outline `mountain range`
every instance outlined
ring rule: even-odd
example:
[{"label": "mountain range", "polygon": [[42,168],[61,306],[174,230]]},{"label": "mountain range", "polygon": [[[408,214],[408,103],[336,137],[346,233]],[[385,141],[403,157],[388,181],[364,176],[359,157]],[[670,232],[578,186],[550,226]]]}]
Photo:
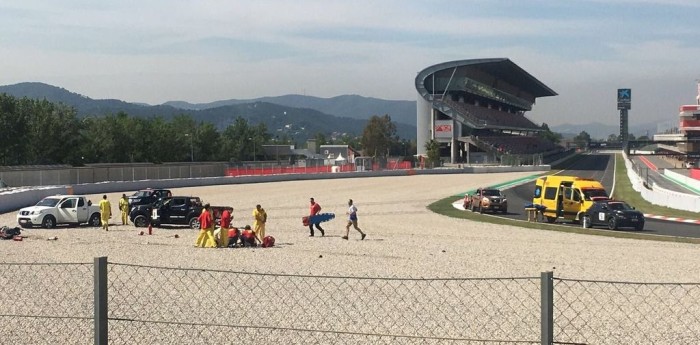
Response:
[{"label": "mountain range", "polygon": [[352,95],[340,96],[327,99],[297,95],[292,95],[245,100],[230,100],[201,104],[192,104],[180,101],[174,101],[159,105],[151,105],[139,103],[130,103],[114,99],[95,99],[44,83],[30,82],[0,86],[0,92],[20,98],[45,99],[51,102],[62,103],[75,108],[79,117],[94,116],[101,116],[123,112],[131,116],[143,117],[162,116],[165,120],[181,114],[189,115],[198,121],[210,122],[221,130],[234,122],[237,117],[242,117],[252,125],[264,122],[273,136],[284,134],[298,142],[314,137],[318,132],[330,137],[344,134],[361,135],[370,116],[388,114],[396,124],[397,134],[400,138],[411,140],[416,139],[415,102],[407,101],[391,101]]},{"label": "mountain range", "polygon": [[[187,114],[199,121],[211,122],[219,129],[224,129],[240,116],[252,124],[265,123],[273,136],[284,133],[295,140],[302,141],[320,132],[328,136],[345,133],[352,135],[361,135],[367,121],[371,116],[388,114],[397,125],[397,135],[401,138],[412,140],[416,139],[416,102],[404,100],[386,100],[355,95],[345,95],[329,98],[324,98],[302,95],[289,95],[248,99],[233,99],[204,103],[194,104],[183,101],[171,101],[158,105],[125,102],[117,99],[94,99],[51,85],[35,82],[28,82],[10,85],[0,86],[0,92],[21,98],[44,99],[53,102],[66,104],[75,108],[79,117],[92,116],[100,116],[125,112],[131,116],[144,117],[161,116],[168,119],[180,114]],[[619,134],[619,126],[596,123],[551,125],[550,129],[569,138],[585,130],[593,139],[606,139],[611,134]],[[675,126],[674,121],[667,121],[630,125],[629,132],[638,137],[644,135],[649,136]]]}]

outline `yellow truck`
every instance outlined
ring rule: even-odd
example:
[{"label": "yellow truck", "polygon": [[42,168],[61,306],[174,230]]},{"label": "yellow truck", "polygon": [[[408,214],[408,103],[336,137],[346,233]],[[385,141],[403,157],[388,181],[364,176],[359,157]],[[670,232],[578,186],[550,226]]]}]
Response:
[{"label": "yellow truck", "polygon": [[537,178],[533,198],[533,205],[539,205],[543,215],[549,223],[554,223],[557,219],[564,220],[568,220],[577,223],[581,220],[581,217],[592,204],[596,201],[610,199],[602,184],[595,179],[572,176],[565,176],[552,175]]}]

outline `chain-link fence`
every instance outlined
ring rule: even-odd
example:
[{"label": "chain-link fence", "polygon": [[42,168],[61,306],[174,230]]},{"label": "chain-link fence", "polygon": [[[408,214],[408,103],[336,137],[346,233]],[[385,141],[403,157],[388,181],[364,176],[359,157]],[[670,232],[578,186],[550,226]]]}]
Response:
[{"label": "chain-link fence", "polygon": [[556,343],[577,344],[696,344],[700,342],[700,284],[611,282],[565,279],[554,279],[554,338]]},{"label": "chain-link fence", "polygon": [[218,343],[345,344],[511,344],[515,343],[602,344],[687,344],[700,342],[700,284],[663,284],[593,281],[554,278],[550,271],[539,277],[417,279],[295,275],[155,267],[139,265],[107,263],[106,258],[97,258],[94,264],[0,264],[0,281],[6,292],[0,295],[1,344],[205,344]]},{"label": "chain-link fence", "polygon": [[539,316],[539,278],[467,279],[400,279],[259,274],[224,271],[175,269],[117,264],[109,264],[109,336],[111,344],[156,343],[175,343],[187,338],[187,343],[207,344],[235,340],[247,343],[430,343],[445,343],[475,341],[538,342]]},{"label": "chain-link fence", "polygon": [[93,344],[93,263],[63,264],[46,264],[2,263],[0,267],[0,335],[0,344]]}]

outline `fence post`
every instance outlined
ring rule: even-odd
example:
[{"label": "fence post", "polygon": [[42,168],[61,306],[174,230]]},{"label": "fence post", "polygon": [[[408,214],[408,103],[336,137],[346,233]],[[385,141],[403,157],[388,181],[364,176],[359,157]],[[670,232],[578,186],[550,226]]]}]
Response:
[{"label": "fence post", "polygon": [[541,345],[552,345],[554,340],[553,337],[553,272],[550,271],[541,273]]},{"label": "fence post", "polygon": [[107,257],[96,257],[94,260],[94,345],[108,345],[108,295]]}]

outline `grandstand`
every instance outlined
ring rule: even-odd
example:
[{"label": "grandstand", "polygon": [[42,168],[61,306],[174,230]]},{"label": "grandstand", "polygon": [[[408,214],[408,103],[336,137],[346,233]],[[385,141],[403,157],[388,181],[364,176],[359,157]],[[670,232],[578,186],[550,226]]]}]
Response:
[{"label": "grandstand", "polygon": [[537,97],[556,96],[555,92],[511,61],[506,58],[493,58],[453,61],[431,66],[418,73],[415,83],[418,94],[417,111],[417,143],[419,155],[426,155],[425,143],[433,139],[440,143],[442,156],[449,156],[452,163],[470,162],[470,156],[476,154],[493,156],[498,160],[505,155],[554,154],[559,152],[561,148],[537,136],[543,129],[525,116],[525,112],[531,111]]}]

